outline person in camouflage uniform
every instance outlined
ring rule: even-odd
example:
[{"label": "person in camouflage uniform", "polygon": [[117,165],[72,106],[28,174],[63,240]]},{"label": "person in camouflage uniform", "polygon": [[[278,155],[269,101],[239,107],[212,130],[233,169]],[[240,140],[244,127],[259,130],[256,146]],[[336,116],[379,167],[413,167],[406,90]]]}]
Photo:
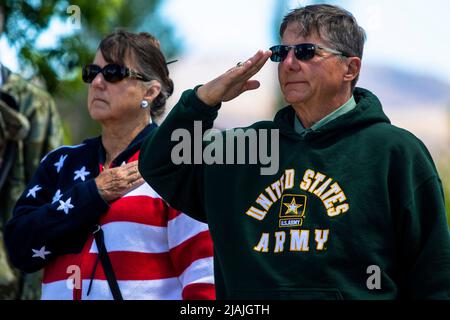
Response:
[{"label": "person in camouflage uniform", "polygon": [[3,242],[3,228],[5,224],[11,217],[14,206],[39,164],[43,156],[63,143],[63,135],[62,124],[54,102],[50,95],[42,89],[23,79],[18,75],[13,73],[0,64],[0,299],[40,299],[41,281],[41,272],[30,274],[22,274],[10,265]]}]

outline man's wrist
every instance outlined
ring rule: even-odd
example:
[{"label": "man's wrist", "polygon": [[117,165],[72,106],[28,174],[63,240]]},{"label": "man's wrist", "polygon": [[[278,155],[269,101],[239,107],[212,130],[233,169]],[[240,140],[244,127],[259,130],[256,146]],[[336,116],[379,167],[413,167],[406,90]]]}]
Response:
[{"label": "man's wrist", "polygon": [[210,98],[209,98],[207,94],[207,90],[204,87],[204,85],[201,85],[196,88],[195,92],[199,100],[201,100],[204,104],[209,106],[210,107],[216,107],[222,101],[214,101]]}]

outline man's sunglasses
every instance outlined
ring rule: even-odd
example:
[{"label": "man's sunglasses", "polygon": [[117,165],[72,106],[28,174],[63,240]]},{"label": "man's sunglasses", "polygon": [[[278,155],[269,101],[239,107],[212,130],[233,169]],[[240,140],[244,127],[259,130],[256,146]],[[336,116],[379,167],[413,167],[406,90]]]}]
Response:
[{"label": "man's sunglasses", "polygon": [[82,78],[85,83],[91,83],[98,74],[101,73],[106,81],[113,83],[119,82],[120,81],[127,77],[132,77],[144,81],[151,81],[143,75],[135,71],[120,65],[116,64],[109,64],[101,68],[100,66],[93,64],[89,64],[84,66],[82,72]]},{"label": "man's sunglasses", "polygon": [[319,45],[310,43],[304,43],[296,45],[279,45],[273,46],[269,49],[273,52],[270,58],[272,62],[280,62],[284,61],[288,54],[290,49],[294,49],[295,56],[298,60],[305,61],[312,59],[315,56],[317,48],[318,49],[329,52],[333,54],[348,57],[348,55],[336,50]]}]

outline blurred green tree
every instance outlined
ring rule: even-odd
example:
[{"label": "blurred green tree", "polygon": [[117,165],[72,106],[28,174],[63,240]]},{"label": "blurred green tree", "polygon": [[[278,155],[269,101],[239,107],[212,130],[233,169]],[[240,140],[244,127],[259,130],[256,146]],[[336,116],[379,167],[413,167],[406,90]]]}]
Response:
[{"label": "blurred green tree", "polygon": [[[7,41],[9,45],[17,50],[21,73],[43,84],[50,93],[54,95],[65,122],[67,136],[66,143],[77,143],[88,136],[98,134],[99,128],[89,117],[86,108],[86,87],[81,80],[81,67],[92,60],[100,40],[105,36],[119,27],[133,32],[148,31],[160,39],[162,50],[169,59],[180,51],[181,45],[174,37],[173,27],[164,19],[160,15],[158,10],[164,0],[156,0],[139,1],[133,0],[99,0],[95,1],[85,0],[72,1],[58,0],[0,0],[0,31]],[[55,42],[48,46],[44,46],[39,43],[39,36],[47,32],[59,35]],[[68,28],[68,32],[57,30],[49,30],[58,27]]]},{"label": "blurred green tree", "polygon": [[[60,79],[65,78],[72,72],[91,60],[100,39],[119,26],[131,31],[140,31],[149,26],[153,29],[149,31],[160,39],[166,55],[173,55],[179,48],[177,42],[171,41],[173,32],[171,26],[159,16],[157,9],[163,1],[159,0],[141,1],[109,0],[80,0],[70,3],[64,0],[1,0],[0,5],[0,11],[3,15],[0,19],[0,23],[3,19],[3,33],[9,44],[17,49],[22,69],[29,68],[35,74],[41,76],[48,90],[52,93],[56,92]],[[55,46],[49,47],[38,46],[39,35],[51,26],[51,22],[58,21],[63,23],[72,24],[74,31],[60,36]]]}]

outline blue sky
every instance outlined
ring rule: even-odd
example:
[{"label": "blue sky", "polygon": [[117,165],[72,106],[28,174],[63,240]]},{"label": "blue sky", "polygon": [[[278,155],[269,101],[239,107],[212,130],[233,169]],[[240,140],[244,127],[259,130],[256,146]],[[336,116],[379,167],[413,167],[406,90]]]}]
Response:
[{"label": "blue sky", "polygon": [[[353,13],[360,24],[366,30],[368,38],[366,43],[364,59],[365,63],[387,65],[410,71],[434,76],[450,84],[450,23],[447,16],[450,11],[450,1],[444,0],[343,0],[329,2],[340,5]],[[274,44],[273,35],[273,25],[275,2],[280,0],[167,0],[162,7],[162,14],[175,25],[178,35],[184,42],[185,54],[199,55],[224,53],[243,58],[252,55],[258,48],[267,48]],[[50,32],[41,37],[41,44],[51,44],[59,33],[71,32],[68,24],[54,21]],[[3,38],[0,42],[1,61],[13,70],[17,70],[18,66],[14,51],[7,47]],[[287,9],[311,3],[311,1],[287,0]]]}]

